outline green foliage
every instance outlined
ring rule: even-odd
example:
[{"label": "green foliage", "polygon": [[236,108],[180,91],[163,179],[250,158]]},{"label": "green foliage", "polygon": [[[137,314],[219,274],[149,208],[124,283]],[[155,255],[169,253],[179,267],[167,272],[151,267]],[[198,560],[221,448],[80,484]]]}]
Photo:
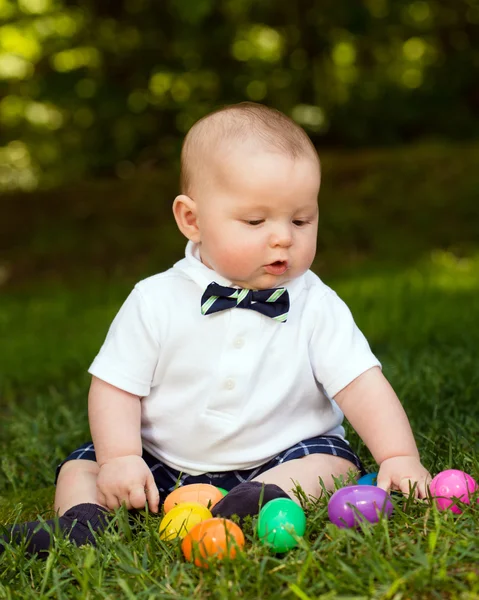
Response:
[{"label": "green foliage", "polygon": [[95,175],[113,174],[126,179],[146,165],[177,161],[181,137],[194,121],[216,106],[248,99],[264,102],[288,113],[306,128],[318,146],[387,145],[426,138],[469,139],[477,137],[477,65],[479,6],[475,0],[378,0],[331,2],[303,0],[291,1],[209,0],[124,0],[95,3],[85,0],[0,0],[0,189],[31,189]]}]

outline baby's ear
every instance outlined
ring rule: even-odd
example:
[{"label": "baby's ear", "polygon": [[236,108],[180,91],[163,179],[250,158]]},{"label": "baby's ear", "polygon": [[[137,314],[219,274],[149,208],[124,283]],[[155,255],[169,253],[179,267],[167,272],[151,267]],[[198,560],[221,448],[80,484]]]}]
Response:
[{"label": "baby's ear", "polygon": [[175,198],[173,205],[173,213],[179,229],[186,238],[195,243],[200,243],[200,234],[197,216],[197,206],[195,201],[187,195],[180,195]]}]

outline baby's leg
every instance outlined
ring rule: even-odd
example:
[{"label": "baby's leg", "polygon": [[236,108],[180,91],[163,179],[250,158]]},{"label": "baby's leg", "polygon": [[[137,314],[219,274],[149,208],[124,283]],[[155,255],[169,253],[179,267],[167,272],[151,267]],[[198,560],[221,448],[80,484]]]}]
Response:
[{"label": "baby's leg", "polygon": [[20,543],[23,539],[27,540],[25,549],[28,554],[38,553],[40,557],[45,558],[51,545],[53,534],[63,535],[78,545],[82,545],[86,543],[96,543],[91,530],[98,531],[104,530],[108,523],[107,514],[107,509],[99,504],[97,499],[96,482],[99,469],[97,462],[79,459],[66,462],[62,467],[59,473],[55,497],[55,508],[59,518],[45,521],[35,521],[13,526],[7,535],[0,537],[0,554],[4,549],[4,542]]},{"label": "baby's leg", "polygon": [[60,517],[71,508],[79,504],[87,503],[92,504],[99,504],[97,496],[96,482],[99,470],[98,464],[95,461],[78,459],[66,462],[62,467],[58,475],[55,497],[54,508]]},{"label": "baby's leg", "polygon": [[299,503],[298,499],[294,493],[294,489],[299,485],[307,497],[318,498],[322,495],[322,487],[320,483],[320,477],[327,490],[335,490],[334,480],[343,477],[345,482],[351,474],[355,476],[359,475],[357,467],[347,459],[327,454],[311,454],[304,457],[285,462],[263,473],[252,480],[266,484],[275,484],[288,493],[291,498]]}]

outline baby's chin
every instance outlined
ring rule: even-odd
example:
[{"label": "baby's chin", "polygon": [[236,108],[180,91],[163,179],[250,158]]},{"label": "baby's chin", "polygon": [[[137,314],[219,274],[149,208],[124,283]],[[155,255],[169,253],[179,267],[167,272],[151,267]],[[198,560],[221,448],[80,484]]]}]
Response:
[{"label": "baby's chin", "polygon": [[232,286],[236,286],[245,289],[262,290],[280,287],[284,285],[290,281],[292,278],[285,275],[280,277],[267,274],[266,275],[255,278],[248,280],[243,281],[239,280],[232,280]]}]

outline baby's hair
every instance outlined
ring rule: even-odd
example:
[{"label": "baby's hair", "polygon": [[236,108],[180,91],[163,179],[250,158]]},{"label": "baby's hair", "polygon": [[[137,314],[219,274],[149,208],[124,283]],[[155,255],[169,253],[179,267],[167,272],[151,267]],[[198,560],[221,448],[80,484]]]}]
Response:
[{"label": "baby's hair", "polygon": [[213,147],[219,144],[230,145],[247,140],[253,137],[259,140],[266,148],[283,153],[294,159],[306,156],[314,156],[319,166],[319,160],[316,150],[306,132],[290,118],[276,109],[252,102],[243,102],[238,104],[230,105],[218,109],[202,118],[194,124],[187,134],[184,140],[181,155],[181,168],[180,183],[181,193],[188,194],[192,185],[193,171],[197,169]]}]

